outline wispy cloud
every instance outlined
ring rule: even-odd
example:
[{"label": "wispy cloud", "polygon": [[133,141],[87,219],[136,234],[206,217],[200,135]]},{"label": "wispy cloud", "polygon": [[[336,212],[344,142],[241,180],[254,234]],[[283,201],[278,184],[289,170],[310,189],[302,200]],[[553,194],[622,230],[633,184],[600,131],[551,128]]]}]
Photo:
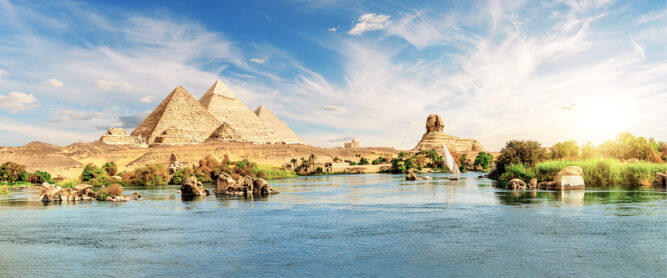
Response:
[{"label": "wispy cloud", "polygon": [[123,82],[117,82],[102,80],[97,80],[99,81],[95,81],[95,86],[100,89],[105,90],[113,90],[128,91],[132,89],[133,87],[131,84]]},{"label": "wispy cloud", "polygon": [[391,22],[389,19],[391,16],[383,14],[367,13],[360,16],[357,23],[348,32],[348,34],[353,35],[360,35],[368,31],[381,30],[387,27]]},{"label": "wispy cloud", "polygon": [[154,101],[155,99],[155,97],[153,96],[145,96],[141,98],[140,101],[144,103],[150,103]]},{"label": "wispy cloud", "polygon": [[12,113],[16,113],[27,109],[35,106],[37,99],[33,94],[28,94],[16,91],[13,91],[6,95],[0,95],[0,107],[11,110]]},{"label": "wispy cloud", "polygon": [[55,78],[51,78],[45,81],[46,86],[47,85],[53,87],[59,88],[64,86],[64,83],[61,81]]},{"label": "wispy cloud", "polygon": [[260,64],[264,64],[268,59],[269,58],[251,58],[250,61],[256,63]]},{"label": "wispy cloud", "polygon": [[104,115],[103,114],[102,112],[96,112],[88,113],[90,112],[80,111],[66,110],[61,113],[62,114],[60,118],[55,119],[51,119],[47,120],[50,122],[57,123],[64,123],[72,121],[87,121],[92,119],[96,117],[100,117]]}]

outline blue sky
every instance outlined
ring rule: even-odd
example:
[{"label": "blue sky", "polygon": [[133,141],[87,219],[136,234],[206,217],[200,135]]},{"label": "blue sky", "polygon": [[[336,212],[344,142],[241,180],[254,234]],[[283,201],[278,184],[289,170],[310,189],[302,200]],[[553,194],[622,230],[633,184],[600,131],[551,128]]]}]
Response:
[{"label": "blue sky", "polygon": [[[609,0],[567,1],[233,1],[47,1],[41,2],[0,0],[0,145],[20,145],[36,140],[62,145],[95,140],[109,127],[120,126],[131,129],[179,84],[197,98],[220,78],[252,109],[263,103],[312,145],[339,146],[350,137],[359,137],[362,146],[387,146],[405,149],[414,147],[422,135],[427,114],[436,113],[444,117],[446,133],[479,139],[488,150],[498,150],[510,139],[532,139],[548,145],[565,140],[600,143],[623,131],[667,141],[667,13],[665,1],[613,1]],[[575,104],[571,111],[561,108]]]}]

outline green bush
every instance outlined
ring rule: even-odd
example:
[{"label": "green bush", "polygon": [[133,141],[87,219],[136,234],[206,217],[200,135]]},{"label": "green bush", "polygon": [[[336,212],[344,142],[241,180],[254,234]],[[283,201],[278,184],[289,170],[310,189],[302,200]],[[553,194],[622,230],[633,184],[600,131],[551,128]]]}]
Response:
[{"label": "green bush", "polygon": [[17,163],[9,161],[0,165],[0,178],[3,182],[10,183],[20,182],[24,181],[28,178],[28,174],[26,171],[26,167]]},{"label": "green bush", "polygon": [[528,183],[533,177],[534,179],[536,175],[533,169],[534,168],[526,167],[522,164],[511,164],[505,167],[506,170],[499,178],[500,181],[507,182],[515,178],[520,179]]},{"label": "green bush", "polygon": [[184,168],[174,173],[170,182],[170,184],[173,184],[180,185],[189,177],[193,175],[194,175],[194,173],[193,169],[188,167],[189,168]]},{"label": "green bush", "polygon": [[86,164],[82,172],[81,176],[81,180],[85,182],[93,179],[97,177],[108,176],[107,172],[91,163],[87,163],[89,164]]},{"label": "green bush", "polygon": [[361,157],[359,163],[359,165],[368,165],[369,163],[368,159],[364,157]]},{"label": "green bush", "polygon": [[31,173],[26,181],[35,184],[41,184],[45,182],[49,182],[47,183],[52,184],[54,183],[52,179],[51,180],[51,176],[48,172],[42,171],[37,171],[32,173]]},{"label": "green bush", "polygon": [[576,142],[577,141],[571,140],[570,141],[560,142],[556,143],[551,149],[552,155],[553,158],[557,159],[569,157],[574,157],[579,155],[579,147]]},{"label": "green bush", "polygon": [[493,157],[490,153],[482,152],[479,152],[474,161],[473,165],[475,166],[479,165],[484,169],[489,169],[493,161]]},{"label": "green bush", "polygon": [[169,172],[163,165],[159,164],[155,164],[143,167],[136,168],[134,172],[128,173],[123,176],[123,180],[127,183],[133,186],[147,186],[166,185],[171,180]]},{"label": "green bush", "polygon": [[498,178],[498,176],[506,171],[506,167],[512,164],[522,164],[528,167],[533,167],[539,162],[547,159],[547,153],[545,149],[543,149],[539,143],[535,141],[525,141],[513,140],[506,143],[506,146],[501,150],[501,154],[496,162],[496,170],[490,178]]},{"label": "green bush", "polygon": [[104,164],[102,168],[109,176],[113,176],[116,175],[117,171],[117,164],[116,166],[115,162],[112,161]]}]

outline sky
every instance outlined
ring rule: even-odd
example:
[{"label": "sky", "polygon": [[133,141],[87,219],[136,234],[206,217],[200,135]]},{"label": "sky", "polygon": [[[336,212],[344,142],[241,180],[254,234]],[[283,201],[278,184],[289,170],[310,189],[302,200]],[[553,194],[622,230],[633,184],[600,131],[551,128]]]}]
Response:
[{"label": "sky", "polygon": [[313,146],[340,146],[351,138],[358,138],[362,146],[385,146],[411,150],[423,135],[428,114],[439,114],[444,120],[446,134],[478,139],[487,150],[499,151],[508,140],[536,140],[546,147],[565,140],[597,144],[616,137],[622,131],[667,141],[667,9],[665,0],[641,1],[586,0],[534,1],[361,1],[354,0],[216,1],[0,1],[0,146],[18,146],[36,140],[59,145],[97,140],[109,127],[124,127],[129,132],[179,84],[198,99],[219,78],[252,110],[263,103]]}]

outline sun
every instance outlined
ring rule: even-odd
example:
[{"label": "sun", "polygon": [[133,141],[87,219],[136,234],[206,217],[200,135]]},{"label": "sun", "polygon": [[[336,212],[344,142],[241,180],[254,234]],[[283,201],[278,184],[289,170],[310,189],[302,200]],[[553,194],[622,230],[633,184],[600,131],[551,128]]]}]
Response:
[{"label": "sun", "polygon": [[584,103],[573,109],[574,118],[571,120],[576,121],[579,130],[582,134],[591,139],[598,138],[612,138],[616,135],[624,130],[633,119],[627,109],[624,109],[622,104],[609,101],[596,102]]}]

